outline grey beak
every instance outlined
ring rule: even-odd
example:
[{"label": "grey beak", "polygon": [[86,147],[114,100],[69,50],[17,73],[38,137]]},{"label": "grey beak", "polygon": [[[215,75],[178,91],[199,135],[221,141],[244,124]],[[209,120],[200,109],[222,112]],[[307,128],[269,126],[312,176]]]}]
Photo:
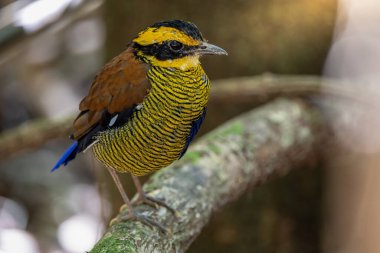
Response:
[{"label": "grey beak", "polygon": [[196,53],[200,55],[228,55],[228,53],[223,49],[217,46],[206,42],[203,42],[196,48],[195,53]]}]

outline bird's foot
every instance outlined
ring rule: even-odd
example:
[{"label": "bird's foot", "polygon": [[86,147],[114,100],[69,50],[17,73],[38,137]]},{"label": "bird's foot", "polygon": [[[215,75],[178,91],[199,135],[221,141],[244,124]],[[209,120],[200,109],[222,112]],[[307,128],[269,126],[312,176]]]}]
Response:
[{"label": "bird's foot", "polygon": [[178,212],[174,209],[168,205],[163,201],[153,197],[149,196],[144,193],[142,194],[138,194],[138,198],[136,200],[132,201],[132,204],[135,205],[146,204],[156,209],[160,208],[158,207],[160,206],[164,207],[174,214],[177,218],[178,216]]},{"label": "bird's foot", "polygon": [[[110,225],[121,222],[131,220],[138,221],[150,227],[151,228],[158,228],[161,233],[165,234],[169,234],[170,231],[167,229],[161,224],[157,222],[142,214],[139,214],[134,211],[129,213],[125,215],[122,215],[111,220]],[[121,210],[125,210],[124,204],[121,208]]]}]

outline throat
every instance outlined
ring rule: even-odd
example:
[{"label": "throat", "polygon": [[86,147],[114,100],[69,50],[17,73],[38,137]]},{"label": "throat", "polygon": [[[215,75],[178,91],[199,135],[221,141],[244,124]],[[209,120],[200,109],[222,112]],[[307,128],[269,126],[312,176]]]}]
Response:
[{"label": "throat", "polygon": [[200,65],[199,57],[193,56],[188,56],[181,58],[172,60],[168,60],[171,67],[178,68],[184,71],[194,68],[195,68]]},{"label": "throat", "polygon": [[183,71],[186,71],[193,68],[198,68],[196,67],[200,66],[199,56],[192,55],[194,56],[186,56],[181,58],[164,60],[159,60],[154,57],[149,57],[149,62],[150,60],[151,65],[164,68],[175,68],[179,69]]}]

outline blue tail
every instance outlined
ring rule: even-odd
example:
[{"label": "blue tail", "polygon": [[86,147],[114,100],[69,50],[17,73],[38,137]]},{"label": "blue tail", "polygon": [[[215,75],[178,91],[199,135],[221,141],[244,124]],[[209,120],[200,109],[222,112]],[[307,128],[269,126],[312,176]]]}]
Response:
[{"label": "blue tail", "polygon": [[76,155],[78,152],[78,143],[76,140],[65,152],[57,162],[51,170],[51,172],[55,171],[57,169],[63,164],[63,165],[67,165],[68,162],[74,159]]}]

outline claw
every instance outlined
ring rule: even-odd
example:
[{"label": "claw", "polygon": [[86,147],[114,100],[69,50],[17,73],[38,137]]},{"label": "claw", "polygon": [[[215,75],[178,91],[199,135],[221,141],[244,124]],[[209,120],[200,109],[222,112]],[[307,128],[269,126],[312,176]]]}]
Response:
[{"label": "claw", "polygon": [[142,188],[141,184],[137,176],[131,174],[131,176],[136,187],[136,188],[138,195],[138,199],[131,204],[140,204],[144,203],[157,209],[158,209],[158,206],[162,206],[166,208],[171,212],[172,212],[176,219],[177,218],[179,217],[179,213],[174,209],[167,205],[165,202],[149,196],[145,194],[145,193]]},{"label": "claw", "polygon": [[125,210],[129,210],[129,209],[128,205],[124,203],[119,209],[120,214],[121,213],[125,211]]},{"label": "claw", "polygon": [[173,215],[177,218],[179,215],[179,213],[174,209],[168,205],[163,201],[150,196],[144,193],[142,194],[138,194],[138,198],[134,201],[132,201],[132,205],[135,205],[146,204],[156,209],[160,208],[158,207],[160,206],[164,207],[174,214]]},{"label": "claw", "polygon": [[141,214],[134,213],[130,213],[128,214],[117,218],[118,221],[122,221],[133,220],[138,221],[150,227],[151,228],[158,228],[160,232],[166,235],[166,234],[170,234],[170,231],[164,227],[164,226],[157,222]]}]

